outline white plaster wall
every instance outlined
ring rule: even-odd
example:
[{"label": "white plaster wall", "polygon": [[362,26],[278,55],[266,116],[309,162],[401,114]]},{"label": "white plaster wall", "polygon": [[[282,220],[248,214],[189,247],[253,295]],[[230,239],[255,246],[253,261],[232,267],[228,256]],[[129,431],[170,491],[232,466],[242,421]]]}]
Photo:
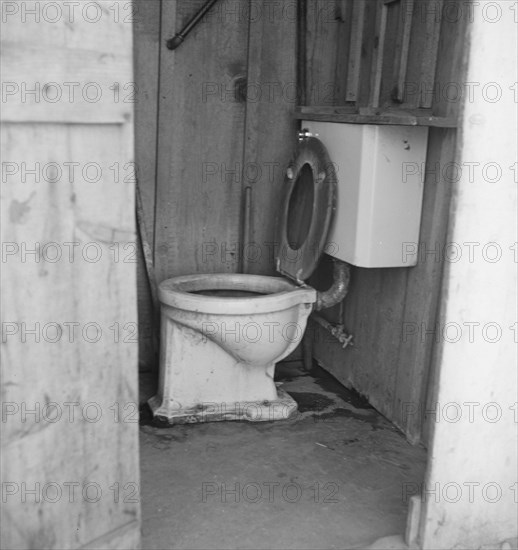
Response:
[{"label": "white plaster wall", "polygon": [[[430,462],[424,489],[437,493],[424,493],[419,543],[425,549],[477,548],[517,537],[518,526],[517,385],[517,187],[517,63],[516,59],[518,3],[509,1],[493,2],[475,2],[466,82],[472,82],[473,96],[464,103],[461,137],[457,157],[462,176],[455,186],[449,240],[462,248],[460,261],[450,262],[447,270],[440,328],[447,330],[441,336],[439,387],[437,391],[437,413],[430,453]],[[472,174],[467,163],[481,163],[472,167]],[[497,180],[498,169],[502,176]]]}]

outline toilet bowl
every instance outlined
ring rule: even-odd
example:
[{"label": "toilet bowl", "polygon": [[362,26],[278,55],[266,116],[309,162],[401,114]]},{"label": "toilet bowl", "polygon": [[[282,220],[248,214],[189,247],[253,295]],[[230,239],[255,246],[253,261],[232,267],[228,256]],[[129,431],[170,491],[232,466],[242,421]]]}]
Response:
[{"label": "toilet bowl", "polygon": [[321,294],[303,282],[313,272],[324,250],[336,202],[336,173],[325,148],[315,137],[304,137],[300,143],[296,158],[287,170],[283,205],[279,214],[276,268],[283,277],[262,276],[243,274],[200,274],[177,277],[163,281],[159,286],[161,312],[160,372],[158,394],[148,401],[154,415],[173,423],[184,423],[227,420],[270,421],[289,418],[297,409],[297,403],[274,382],[275,364],[290,354],[301,342],[311,310],[336,304],[344,297],[346,273],[338,268],[335,282],[329,291]]}]

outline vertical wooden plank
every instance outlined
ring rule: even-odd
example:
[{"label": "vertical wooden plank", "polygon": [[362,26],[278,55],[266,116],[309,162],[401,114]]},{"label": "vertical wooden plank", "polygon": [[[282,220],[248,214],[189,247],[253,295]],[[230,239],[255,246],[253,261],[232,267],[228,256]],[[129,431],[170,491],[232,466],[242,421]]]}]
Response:
[{"label": "vertical wooden plank", "polygon": [[182,0],[177,2],[169,1],[162,3],[162,30],[157,183],[157,209],[155,239],[155,256],[158,281],[172,276],[202,272],[236,272],[239,267],[239,244],[241,219],[243,142],[245,107],[235,88],[246,74],[248,19],[235,13],[241,5],[234,0],[222,0],[213,8],[179,48],[172,53],[165,46],[165,40],[175,34],[188,19],[203,5],[203,1]]},{"label": "vertical wooden plank", "polygon": [[359,83],[356,101],[358,109],[370,108],[371,88],[371,76],[373,68],[376,39],[376,19],[378,3],[377,0],[362,0],[364,4],[364,19],[361,48],[361,62],[359,70]]},{"label": "vertical wooden plank", "polygon": [[[65,83],[79,82],[71,109],[68,94],[59,101],[48,101],[43,90],[25,104],[17,93],[4,102],[1,138],[2,160],[14,169],[2,182],[2,235],[11,252],[1,271],[2,287],[12,289],[4,294],[2,304],[2,342],[2,400],[10,414],[2,419],[2,487],[9,486],[11,495],[2,504],[2,548],[109,548],[118,545],[131,549],[139,547],[140,533],[137,402],[137,347],[136,332],[134,180],[117,181],[118,169],[133,161],[133,105],[117,100],[115,83],[132,83],[131,26],[126,19],[130,2],[112,3],[119,13],[98,6],[100,18],[94,26],[79,14],[52,22],[42,16],[39,23],[16,12],[2,29],[2,64],[4,80],[37,89],[37,82],[53,82],[65,92]],[[105,99],[93,107],[80,91],[88,83],[99,86]],[[25,2],[25,8],[35,14],[46,7],[43,2]],[[25,60],[22,64],[9,50],[18,51]],[[57,6],[67,13],[64,2],[51,2]]]},{"label": "vertical wooden plank", "polygon": [[427,158],[427,171],[424,188],[421,228],[419,243],[409,243],[409,250],[419,249],[417,265],[409,269],[408,284],[405,299],[405,307],[399,326],[399,335],[400,349],[397,372],[392,419],[394,423],[404,431],[411,442],[416,443],[421,440],[422,425],[425,420],[427,386],[432,362],[432,351],[437,341],[436,322],[444,265],[444,248],[447,234],[451,191],[451,183],[445,180],[440,170],[436,171],[433,167],[444,166],[454,160],[456,130],[435,128],[430,130]]},{"label": "vertical wooden plank", "polygon": [[[407,70],[402,108],[414,109],[423,108],[432,109],[433,114],[440,113],[436,110],[441,103],[441,94],[445,84],[456,81],[457,77],[453,71],[458,65],[456,58],[459,48],[459,36],[463,34],[464,17],[457,21],[450,21],[442,16],[445,8],[443,0],[428,4],[414,1],[413,17]],[[445,110],[443,116],[454,115],[454,110]]]},{"label": "vertical wooden plank", "polygon": [[442,18],[440,26],[436,26],[435,31],[440,31],[434,85],[432,89],[422,86],[423,94],[427,95],[420,100],[424,102],[432,100],[432,111],[434,115],[458,117],[463,96],[463,92],[456,94],[455,87],[449,88],[449,83],[458,83],[462,91],[462,83],[459,79],[459,73],[465,65],[465,44],[462,39],[466,36],[467,29],[469,25],[469,17],[465,15],[459,18]]},{"label": "vertical wooden plank", "polygon": [[[243,170],[243,191],[244,197],[242,215],[242,232],[240,236],[240,247],[242,254],[240,265],[244,273],[258,273],[258,263],[265,262],[264,253],[261,241],[256,243],[254,237],[255,229],[254,224],[256,216],[256,210],[260,208],[260,196],[258,189],[257,181],[248,181]],[[262,92],[259,93],[257,101],[247,102],[246,107],[244,139],[243,166],[254,166],[253,177],[263,177],[263,167],[258,161],[258,155],[259,139],[262,120],[259,115],[260,102],[262,98]],[[263,34],[264,24],[263,17],[250,18],[248,30],[247,59],[247,69],[246,84],[247,88],[253,83],[260,91],[263,80],[261,72],[263,55],[263,49],[265,42]],[[249,9],[262,10],[263,4],[252,0],[248,0]],[[258,247],[259,252],[257,256],[252,252],[252,247]],[[274,226],[275,218],[270,219],[270,224]],[[272,253],[271,265],[273,266],[273,255]],[[297,21],[300,14],[297,12]],[[270,198],[268,193],[266,199]],[[254,204],[257,198],[258,203]]]},{"label": "vertical wooden plank", "polygon": [[401,28],[403,24],[402,3],[400,0],[385,1],[384,4],[387,10],[387,28],[385,36],[383,49],[384,49],[382,73],[380,87],[380,107],[386,107],[388,106],[393,107],[394,83],[394,74],[399,57],[398,53],[401,47],[402,32]]},{"label": "vertical wooden plank", "polygon": [[347,81],[347,86],[346,101],[351,102],[356,102],[358,98],[358,94],[360,83],[360,75],[362,59],[362,45],[364,40],[365,10],[366,4],[365,0],[353,0],[352,22],[351,33],[351,43],[349,53],[349,61]]},{"label": "vertical wooden plank", "polygon": [[135,135],[135,160],[137,167],[137,173],[150,244],[153,248],[153,232],[155,208],[157,140],[158,106],[159,60],[160,38],[160,0],[133,0],[135,12],[134,23],[134,51],[135,83],[138,100],[135,104],[135,124],[138,131]]},{"label": "vertical wooden plank", "polygon": [[[420,81],[421,86],[426,90],[433,89],[435,84],[435,74],[438,58],[438,52],[441,24],[442,18],[431,15],[426,16],[426,39],[422,59]],[[433,104],[433,95],[424,94],[420,99],[419,106],[423,108],[431,108]],[[438,0],[437,5],[442,14],[443,6],[443,0]]]},{"label": "vertical wooden plank", "polygon": [[377,7],[376,25],[377,39],[374,46],[375,56],[372,71],[372,77],[370,105],[375,109],[379,107],[380,103],[380,97],[383,68],[385,49],[385,43],[387,28],[388,9],[386,3],[380,3]]},{"label": "vertical wooden plank", "polygon": [[379,313],[379,304],[382,292],[382,280],[381,273],[377,270],[367,270],[359,268],[354,268],[354,283],[344,305],[344,324],[354,337],[354,344],[352,348],[343,352],[351,355],[351,369],[350,378],[353,385],[362,394],[377,399],[377,393],[376,388],[377,380],[371,376],[375,368],[372,364],[380,345],[376,332],[382,319]]},{"label": "vertical wooden plank", "polygon": [[[143,217],[149,244],[152,251],[154,242],[157,143],[159,63],[160,29],[160,0],[133,0],[135,15],[133,24],[134,40],[134,51],[135,83],[138,100],[135,104],[135,160],[142,203]],[[138,247],[137,280],[139,335],[139,363],[141,369],[157,369],[153,343],[153,319],[154,313],[148,278],[146,273],[144,257],[142,253],[142,243],[139,237],[137,241]]]},{"label": "vertical wooden plank", "polygon": [[396,101],[403,104],[404,98],[404,90],[407,73],[408,60],[409,54],[410,39],[413,20],[414,4],[414,0],[405,0],[405,6],[403,30],[401,41],[401,47],[397,64],[397,90],[395,96]]},{"label": "vertical wooden plank", "polygon": [[[457,117],[460,111],[460,98],[452,101],[447,101],[443,92],[445,82],[462,82],[465,78],[467,54],[465,48],[469,27],[467,17],[463,17],[454,21],[443,20],[440,29],[437,63],[435,77],[432,110],[440,116],[450,116]],[[433,401],[439,374],[436,370],[437,366],[436,356],[438,352],[434,348],[430,357],[426,382],[427,384],[418,402],[418,407],[422,410],[433,409]],[[431,439],[434,420],[428,415],[421,414],[421,440],[427,445]],[[452,145],[448,150],[447,143],[438,166],[443,167],[453,160],[454,149]]]},{"label": "vertical wooden plank", "polygon": [[344,103],[347,83],[347,67],[351,28],[351,23],[352,0],[309,0],[308,5],[306,24],[307,31],[301,42],[306,46],[307,68],[307,75],[306,88],[307,104],[323,106],[338,105]]},{"label": "vertical wooden plank", "polygon": [[[278,6],[287,15],[283,17],[264,17],[252,19],[250,23],[250,38],[248,64],[248,83],[262,86],[263,92],[258,101],[247,101],[244,160],[245,173],[242,184],[251,189],[252,215],[250,222],[250,233],[244,237],[244,252],[247,256],[248,272],[256,274],[275,275],[274,254],[276,239],[275,228],[284,182],[285,172],[297,144],[297,124],[292,115],[297,101],[296,84],[296,37],[297,23],[294,3],[287,0],[282,0]],[[259,5],[264,7],[262,0]]]},{"label": "vertical wooden plank", "polygon": [[336,58],[334,79],[335,97],[335,105],[341,105],[346,103],[346,96],[348,75],[349,53],[351,42],[353,4],[352,0],[342,0],[337,7],[337,20],[340,24],[336,43]]},{"label": "vertical wooden plank", "polygon": [[297,104],[303,106],[307,105],[307,91],[308,81],[307,76],[308,54],[307,49],[308,25],[308,0],[300,0],[297,5],[297,76],[296,74],[298,93],[298,97]]},{"label": "vertical wooden plank", "polygon": [[143,252],[143,245],[139,234],[136,239],[137,253],[137,285],[138,319],[139,329],[138,333],[139,343],[139,371],[152,371],[157,369],[157,363],[153,341],[154,330],[152,320],[156,313],[153,308],[153,302],[148,278],[145,267],[145,258]]},{"label": "vertical wooden plank", "polygon": [[315,357],[322,366],[348,387],[351,387],[368,398],[370,403],[383,414],[389,418],[393,416],[393,401],[396,390],[396,380],[399,356],[399,322],[403,313],[407,280],[407,273],[405,269],[363,269],[353,267],[350,290],[344,304],[344,317],[342,321],[347,332],[354,336],[353,345],[344,350],[338,342],[318,328],[314,345]]},{"label": "vertical wooden plank", "polygon": [[[393,397],[396,390],[396,378],[399,358],[398,323],[404,309],[406,287],[408,272],[403,268],[374,270],[356,269],[355,276],[358,280],[358,290],[345,305],[345,326],[354,336],[355,370],[350,376],[359,392],[367,396],[377,409],[389,418],[393,416]],[[359,316],[354,318],[354,312]]]}]

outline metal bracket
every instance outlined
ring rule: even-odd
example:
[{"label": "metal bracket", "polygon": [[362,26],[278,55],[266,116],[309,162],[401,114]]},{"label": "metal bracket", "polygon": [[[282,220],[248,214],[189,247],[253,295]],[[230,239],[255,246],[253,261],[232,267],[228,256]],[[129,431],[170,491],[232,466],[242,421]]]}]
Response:
[{"label": "metal bracket", "polygon": [[300,142],[304,140],[305,139],[312,137],[317,137],[320,135],[318,134],[314,134],[311,132],[306,128],[305,128],[298,132],[298,141]]}]

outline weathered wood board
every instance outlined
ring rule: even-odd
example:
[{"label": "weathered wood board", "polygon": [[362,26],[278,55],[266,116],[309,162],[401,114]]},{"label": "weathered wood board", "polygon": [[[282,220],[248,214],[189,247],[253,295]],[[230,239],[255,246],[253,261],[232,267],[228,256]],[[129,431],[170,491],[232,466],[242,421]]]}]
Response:
[{"label": "weathered wood board", "polygon": [[[133,19],[134,45],[133,53],[135,70],[134,77],[136,94],[135,113],[135,161],[139,186],[142,202],[146,232],[151,250],[153,250],[155,210],[157,141],[159,65],[160,31],[160,20],[161,4],[160,0],[133,0],[133,8],[135,13]],[[148,279],[142,254],[142,245],[140,242],[137,268],[138,297],[139,347],[139,361],[141,369],[158,369],[155,352],[153,319],[154,313]]]},{"label": "weathered wood board", "polygon": [[176,51],[168,51],[164,40],[173,36],[194,15],[204,2],[198,1],[162,2],[162,32],[160,74],[160,95],[158,121],[157,206],[155,225],[155,260],[158,280],[179,275],[201,272],[235,272],[239,266],[238,248],[242,207],[242,183],[241,178],[244,142],[245,103],[236,96],[236,84],[247,72],[248,22],[246,18],[231,16],[231,9],[237,5],[233,0],[222,0],[203,20]]},{"label": "weathered wood board", "polygon": [[[2,508],[2,548],[138,548],[140,537],[137,386],[136,260],[134,209],[134,180],[124,168],[133,161],[133,105],[116,94],[132,81],[131,26],[106,7],[99,7],[99,20],[93,25],[80,10],[52,21],[42,11],[39,22],[14,12],[2,29],[2,77],[13,89],[2,105],[2,231],[5,256],[2,267],[2,485],[6,492]],[[24,10],[45,10],[46,3],[24,2]],[[75,96],[71,101],[66,83],[74,83]],[[51,3],[66,14],[65,1]],[[85,90],[102,93],[94,102]],[[36,92],[24,98],[23,87]],[[129,2],[114,2],[123,11]]]},{"label": "weathered wood board", "polygon": [[[446,233],[448,227],[452,180],[447,168],[454,159],[457,131],[453,128],[430,128],[426,167],[420,167],[424,182],[424,195],[419,243],[420,250],[417,267],[393,269],[353,269],[350,292],[345,301],[343,318],[338,320],[336,310],[322,314],[331,321],[343,323],[347,332],[354,334],[354,345],[344,350],[318,326],[314,326],[314,354],[318,361],[344,384],[367,396],[373,405],[405,432],[411,442],[428,441],[428,427],[425,415],[429,379],[431,375],[434,335],[430,333],[435,327],[445,257]],[[351,109],[350,118],[359,112],[369,116],[369,122],[375,124],[378,110],[403,115],[411,111],[415,117],[423,106],[423,116],[435,115],[450,127],[457,116],[460,101],[448,101],[445,84],[460,80],[466,19],[453,20],[441,16],[441,3],[437,2],[432,9],[424,9],[423,3],[399,2],[374,3],[352,0],[348,2],[328,2],[325,18],[308,20],[307,65],[307,117],[311,118],[311,106],[327,120],[333,120],[328,105]],[[311,93],[312,87],[331,81],[336,72],[335,90],[342,90],[344,73],[346,77],[346,98],[339,93],[331,102],[317,102]],[[347,66],[338,71],[339,55],[334,53],[339,40],[349,43],[349,48],[341,46],[341,53],[350,57]],[[327,270],[323,265],[311,280],[317,286],[328,281]],[[343,13],[364,23],[349,30],[342,18]],[[397,82],[404,82],[404,90],[398,90]],[[338,28],[343,29],[340,40]],[[328,17],[334,11],[336,18]]]}]

